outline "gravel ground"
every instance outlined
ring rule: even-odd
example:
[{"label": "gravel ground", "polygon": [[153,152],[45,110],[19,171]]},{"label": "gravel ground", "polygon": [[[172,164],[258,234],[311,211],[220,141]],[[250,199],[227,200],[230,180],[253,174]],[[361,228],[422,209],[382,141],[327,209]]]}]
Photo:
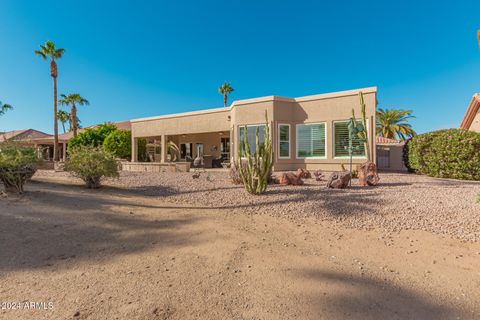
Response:
[{"label": "gravel ground", "polygon": [[[228,172],[213,172],[203,173],[199,179],[193,179],[191,173],[152,173],[122,172],[119,179],[107,179],[103,185],[118,188],[118,192],[137,192],[143,195],[162,197],[167,201],[201,207],[229,209],[233,212],[259,213],[298,219],[313,217],[334,221],[346,226],[361,229],[383,228],[387,232],[391,232],[409,229],[429,231],[434,233],[448,235],[465,241],[480,241],[480,204],[476,203],[475,197],[480,191],[480,182],[475,182],[439,179],[409,174],[381,173],[380,186],[363,188],[357,186],[344,190],[325,189],[326,181],[317,182],[313,179],[307,179],[304,186],[288,186],[270,185],[264,195],[254,196],[245,192],[242,186],[232,184],[228,178]],[[73,180],[67,173],[56,173],[52,171],[39,171],[33,179],[54,178]]]}]

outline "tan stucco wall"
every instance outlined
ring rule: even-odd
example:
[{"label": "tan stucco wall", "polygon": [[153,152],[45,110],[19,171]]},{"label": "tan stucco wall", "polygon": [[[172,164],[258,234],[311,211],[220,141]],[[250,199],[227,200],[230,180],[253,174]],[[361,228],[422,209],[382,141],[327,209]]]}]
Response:
[{"label": "tan stucco wall", "polygon": [[193,152],[193,158],[197,157],[196,148],[196,144],[204,144],[204,155],[210,155],[214,158],[219,157],[221,153],[220,142],[221,144],[221,138],[230,138],[230,131],[225,131],[220,135],[218,132],[201,134],[180,135],[174,136],[168,136],[167,139],[173,141],[180,149],[180,144],[185,143],[192,143]]},{"label": "tan stucco wall", "polygon": [[471,131],[480,132],[480,113],[477,113],[477,114],[472,123],[470,127],[470,129]]},{"label": "tan stucco wall", "polygon": [[[170,117],[161,117],[137,120],[132,121],[132,138],[166,135],[168,139],[173,139],[178,145],[182,142],[204,143],[205,149],[205,154],[219,155],[220,137],[217,132],[223,132],[231,135],[231,155],[236,159],[238,148],[239,128],[245,125],[264,124],[266,110],[273,142],[275,158],[274,170],[295,170],[300,167],[310,169],[339,170],[341,163],[348,164],[349,158],[334,158],[333,151],[334,138],[333,123],[337,121],[349,121],[353,107],[357,118],[361,117],[358,94],[358,90],[334,94],[319,95],[293,99],[277,97],[269,97],[239,101],[234,103],[232,107],[200,114],[174,115]],[[327,136],[326,159],[296,159],[296,124],[326,122]],[[374,139],[374,133],[376,98],[376,89],[369,88],[364,93],[366,108],[369,136],[371,160],[376,161],[376,153]],[[290,159],[278,159],[278,127],[280,123],[290,124],[291,128],[290,135]],[[363,163],[366,158],[354,158],[353,163]],[[217,151],[209,151],[212,145],[217,145]],[[197,134],[194,139],[187,134]],[[207,132],[211,134],[197,135]],[[185,133],[186,137],[182,137]]]},{"label": "tan stucco wall", "polygon": [[404,144],[377,144],[377,150],[381,149],[388,150],[389,152],[389,167],[387,168],[380,168],[380,165],[379,168],[380,170],[401,171],[408,171],[408,170],[405,166],[403,160],[403,152]]}]

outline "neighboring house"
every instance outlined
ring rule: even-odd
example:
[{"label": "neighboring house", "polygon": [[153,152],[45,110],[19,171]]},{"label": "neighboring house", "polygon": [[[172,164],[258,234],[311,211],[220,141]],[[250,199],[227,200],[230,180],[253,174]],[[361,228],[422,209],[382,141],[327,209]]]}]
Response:
[{"label": "neighboring house", "polygon": [[26,129],[24,130],[17,130],[6,132],[4,132],[0,133],[0,142],[11,141],[22,141],[27,142],[33,139],[40,138],[47,138],[52,136],[48,134],[34,129]]},{"label": "neighboring house", "polygon": [[[45,160],[53,160],[53,154],[54,136],[50,135],[47,137],[41,137],[34,139],[32,139],[32,143],[42,150],[42,155]],[[60,149],[59,149],[61,161],[64,161],[66,158],[66,153],[68,141],[73,138],[73,131],[58,135],[58,138]],[[112,123],[119,129],[130,130],[130,121],[120,122]],[[78,133],[82,133],[86,129],[79,129]],[[94,125],[87,128],[95,128],[100,125]]]},{"label": "neighboring house", "polygon": [[[146,139],[148,157],[150,161],[164,163],[168,161],[167,142],[173,142],[180,148],[179,161],[185,161],[203,155],[207,167],[219,161],[230,161],[237,158],[243,152],[239,147],[245,133],[253,152],[255,147],[255,132],[258,128],[260,135],[260,142],[264,141],[265,123],[265,111],[268,117],[268,123],[273,143],[274,157],[274,170],[294,170],[298,168],[335,170],[339,170],[342,164],[349,163],[348,148],[348,130],[347,125],[354,108],[356,116],[360,118],[359,92],[363,92],[366,105],[367,124],[371,158],[374,162],[376,158],[375,134],[376,87],[308,96],[297,98],[291,98],[272,96],[236,101],[228,107],[131,120],[132,132],[132,162],[138,162],[138,139]],[[366,159],[364,144],[355,139],[353,163],[363,163]]]},{"label": "neighboring house", "polygon": [[406,142],[377,136],[376,139],[376,143],[377,165],[379,170],[392,171],[407,171],[403,161],[403,149]]},{"label": "neighboring house", "polygon": [[462,129],[480,132],[480,93],[478,93],[473,96],[471,101],[465,114],[461,124],[460,127]]}]

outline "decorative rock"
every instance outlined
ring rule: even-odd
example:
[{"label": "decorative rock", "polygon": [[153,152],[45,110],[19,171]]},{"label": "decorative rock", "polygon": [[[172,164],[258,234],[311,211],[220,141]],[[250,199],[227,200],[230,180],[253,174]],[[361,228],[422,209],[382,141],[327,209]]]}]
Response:
[{"label": "decorative rock", "polygon": [[370,161],[367,161],[360,166],[358,172],[358,177],[359,185],[362,186],[373,186],[377,185],[380,179],[377,172],[377,169],[376,164]]},{"label": "decorative rock", "polygon": [[306,179],[311,179],[312,177],[311,172],[305,169],[300,168],[296,171],[296,175],[301,178]]},{"label": "decorative rock", "polygon": [[331,188],[342,189],[347,188],[351,179],[351,175],[350,172],[346,171],[347,172],[334,172],[330,177],[328,182],[327,183],[327,188]]},{"label": "decorative rock", "polygon": [[303,180],[293,172],[286,172],[288,173],[284,173],[278,177],[275,178],[275,183],[283,185],[303,185]]},{"label": "decorative rock", "polygon": [[324,175],[322,171],[321,170],[317,170],[313,172],[314,177],[315,175],[315,180],[317,181],[321,181],[323,179]]}]

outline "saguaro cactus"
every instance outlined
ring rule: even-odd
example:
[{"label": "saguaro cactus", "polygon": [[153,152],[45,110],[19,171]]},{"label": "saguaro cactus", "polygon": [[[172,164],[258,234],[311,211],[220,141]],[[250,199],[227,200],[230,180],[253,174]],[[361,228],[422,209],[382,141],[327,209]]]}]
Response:
[{"label": "saguaro cactus", "polygon": [[235,164],[239,171],[239,174],[246,191],[254,195],[262,194],[267,188],[273,165],[273,156],[272,143],[269,131],[267,112],[265,112],[265,117],[266,121],[265,126],[265,140],[263,145],[260,145],[259,140],[259,128],[257,127],[255,134],[256,140],[255,138],[256,148],[255,153],[251,154],[250,147],[248,140],[247,127],[244,127],[245,131],[242,144],[244,152],[244,162],[243,164],[240,153]]},{"label": "saguaro cactus", "polygon": [[[366,155],[368,161],[370,161],[370,152],[368,134],[367,128],[366,113],[366,106],[364,100],[363,93],[359,91],[359,97],[361,110],[362,124],[358,125],[356,121],[354,109],[352,109],[352,118],[350,123],[353,127],[353,134],[357,136],[363,141]],[[351,137],[350,140],[351,143]]]}]

